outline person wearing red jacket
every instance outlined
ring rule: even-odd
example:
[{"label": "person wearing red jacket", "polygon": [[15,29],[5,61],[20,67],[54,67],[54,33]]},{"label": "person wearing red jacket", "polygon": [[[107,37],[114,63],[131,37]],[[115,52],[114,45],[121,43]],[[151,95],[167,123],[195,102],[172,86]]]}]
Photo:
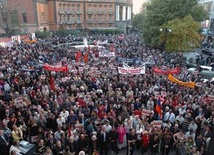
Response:
[{"label": "person wearing red jacket", "polygon": [[149,131],[144,131],[142,134],[142,151],[141,152],[142,154],[146,152],[148,147],[149,147],[150,137],[149,133],[147,132]]}]

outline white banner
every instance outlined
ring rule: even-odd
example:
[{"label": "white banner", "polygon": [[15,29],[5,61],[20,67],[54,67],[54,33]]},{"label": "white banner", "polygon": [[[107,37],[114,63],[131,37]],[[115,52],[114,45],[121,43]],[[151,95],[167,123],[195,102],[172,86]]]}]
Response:
[{"label": "white banner", "polygon": [[11,38],[12,42],[21,43],[20,36],[19,35],[17,36],[12,36]]},{"label": "white banner", "polygon": [[145,66],[144,66],[140,68],[130,68],[118,67],[118,70],[119,74],[127,74],[136,75],[145,74]]},{"label": "white banner", "polygon": [[154,126],[152,127],[156,127],[161,128],[161,127],[163,123],[163,121],[161,120],[154,120],[151,124]]},{"label": "white banner", "polygon": [[111,57],[115,57],[115,52],[101,51],[99,53],[99,57],[109,57],[107,58]]}]

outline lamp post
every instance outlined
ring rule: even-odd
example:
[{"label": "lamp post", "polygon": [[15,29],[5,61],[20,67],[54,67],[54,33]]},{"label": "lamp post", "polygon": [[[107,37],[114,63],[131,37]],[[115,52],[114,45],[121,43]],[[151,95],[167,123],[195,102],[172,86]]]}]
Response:
[{"label": "lamp post", "polygon": [[172,31],[171,29],[166,27],[167,28],[160,28],[160,31],[163,32],[164,32],[164,36],[163,49],[165,51],[166,42],[167,42],[168,33]]}]

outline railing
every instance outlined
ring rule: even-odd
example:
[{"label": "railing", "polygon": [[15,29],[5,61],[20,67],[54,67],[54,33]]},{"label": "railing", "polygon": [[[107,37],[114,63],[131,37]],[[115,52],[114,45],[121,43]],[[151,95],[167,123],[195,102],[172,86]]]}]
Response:
[{"label": "railing", "polygon": [[77,24],[81,24],[82,22],[82,20],[77,20]]},{"label": "railing", "polygon": [[66,14],[74,14],[74,11],[72,11],[68,10],[67,12],[66,10]]},{"label": "railing", "polygon": [[63,10],[59,10],[58,13],[60,14],[64,14],[66,12]]},{"label": "railing", "polygon": [[93,14],[93,11],[92,10],[88,10],[87,13],[89,14]]},{"label": "railing", "polygon": [[114,11],[108,11],[108,14],[114,14]]},{"label": "railing", "polygon": [[82,11],[76,11],[77,16],[78,15],[81,15],[82,13]]},{"label": "railing", "polygon": [[98,12],[97,10],[97,14],[102,15],[100,14],[104,14],[104,11],[99,10]]},{"label": "railing", "polygon": [[67,21],[67,24],[74,24],[76,22],[73,20],[69,20],[71,21]]},{"label": "railing", "polygon": [[87,20],[87,23],[90,24],[94,23],[94,20]]}]

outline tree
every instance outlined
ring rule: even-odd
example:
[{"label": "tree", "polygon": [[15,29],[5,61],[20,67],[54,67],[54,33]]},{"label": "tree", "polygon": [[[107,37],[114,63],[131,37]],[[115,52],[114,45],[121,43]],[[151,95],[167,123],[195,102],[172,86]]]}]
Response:
[{"label": "tree", "polygon": [[[170,27],[171,31],[172,30],[168,35],[166,42],[166,50],[169,51],[181,51],[179,52],[186,51],[190,51],[195,47],[199,46],[200,44],[200,37],[199,33],[198,33],[200,29],[200,25],[198,22],[194,21],[192,17],[190,15],[188,16],[187,16],[182,19],[174,19],[170,21],[163,25],[163,27]],[[161,33],[160,38],[161,42],[164,42],[165,40],[165,34],[163,33]]]},{"label": "tree", "polygon": [[161,41],[159,35],[160,37],[161,31],[160,33],[160,28],[164,26],[167,22],[175,19],[180,20],[189,15],[191,15],[193,19],[192,21],[194,21],[198,22],[202,21],[208,17],[208,13],[204,10],[202,6],[200,6],[197,2],[197,0],[150,0],[150,2],[146,4],[146,10],[141,14],[142,18],[142,21],[138,21],[142,23],[142,31],[145,44],[155,46],[160,46]]},{"label": "tree", "polygon": [[0,3],[0,27],[3,29],[7,36],[11,36],[15,34],[19,31],[19,29],[21,26],[19,19],[18,10],[14,8],[13,9],[8,7],[6,1]]},{"label": "tree", "polygon": [[139,13],[135,15],[134,16],[132,20],[132,24],[136,27],[134,28],[142,28],[143,25],[141,24],[143,23],[138,21],[143,21],[143,13],[141,13],[143,12]]}]

